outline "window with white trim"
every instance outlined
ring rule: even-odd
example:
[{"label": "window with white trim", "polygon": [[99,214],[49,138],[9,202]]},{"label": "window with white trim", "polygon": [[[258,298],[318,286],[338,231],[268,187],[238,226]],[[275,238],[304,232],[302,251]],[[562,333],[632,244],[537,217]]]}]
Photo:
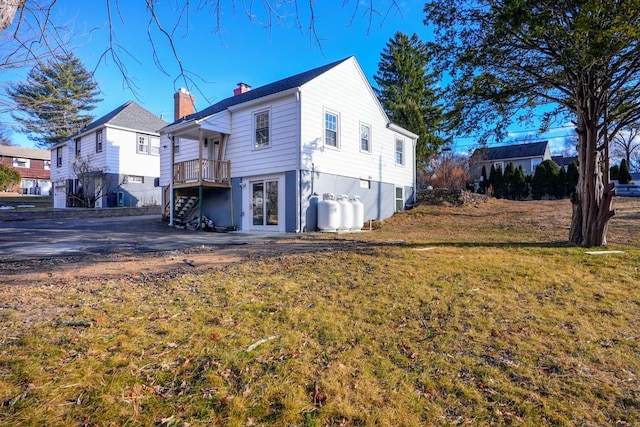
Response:
[{"label": "window with white trim", "polygon": [[396,165],[404,165],[404,140],[400,138],[396,138],[395,141],[395,161]]},{"label": "window with white trim", "polygon": [[254,114],[254,148],[261,148],[269,146],[270,142],[270,115],[268,110],[266,111],[262,111]]},{"label": "window with white trim", "polygon": [[160,155],[160,138],[158,137],[150,137],[150,154],[153,155]]},{"label": "window with white trim", "polygon": [[103,149],[103,135],[102,130],[98,130],[95,135],[96,141],[96,153],[101,153]]},{"label": "window with white trim", "polygon": [[13,167],[20,168],[29,168],[30,166],[30,159],[24,158],[13,158]]},{"label": "window with white trim", "polygon": [[49,160],[44,160],[44,169],[46,170],[50,170],[51,166],[51,161]]},{"label": "window with white trim", "polygon": [[137,153],[144,154],[149,154],[150,142],[150,138],[148,135],[138,134],[137,135]]},{"label": "window with white trim", "polygon": [[144,183],[144,177],[142,176],[132,175],[128,175],[127,182],[128,183]]},{"label": "window with white trim", "polygon": [[59,168],[62,166],[62,147],[57,147],[56,150],[56,167]]},{"label": "window with white trim", "polygon": [[363,152],[371,152],[371,126],[364,123],[360,123],[360,150]]},{"label": "window with white trim", "polygon": [[405,210],[404,209],[404,189],[401,187],[396,187],[395,190],[395,208],[396,212]]},{"label": "window with white trim", "polygon": [[536,158],[538,159],[531,159],[531,173],[535,174],[536,169],[538,165],[542,163],[542,159],[540,158]]},{"label": "window with white trim", "polygon": [[75,151],[75,155],[77,158],[81,156],[81,137],[79,137],[74,139]]},{"label": "window with white trim", "polygon": [[181,138],[173,136],[175,137],[172,137],[173,141],[174,154],[178,154],[180,151],[180,139]]},{"label": "window with white trim", "polygon": [[334,113],[329,111],[325,111],[324,118],[325,140],[324,142],[326,146],[337,148],[339,148],[339,122],[338,115]]}]

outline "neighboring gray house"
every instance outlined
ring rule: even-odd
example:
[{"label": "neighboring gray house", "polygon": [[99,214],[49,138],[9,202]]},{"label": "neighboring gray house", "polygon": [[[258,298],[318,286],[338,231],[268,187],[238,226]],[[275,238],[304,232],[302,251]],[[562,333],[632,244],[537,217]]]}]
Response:
[{"label": "neighboring gray house", "polygon": [[544,161],[552,159],[548,141],[542,141],[540,142],[476,149],[470,159],[470,180],[476,183],[480,181],[483,164],[486,168],[487,177],[488,177],[491,167],[500,168],[504,171],[509,163],[513,162],[515,168],[522,166],[525,175],[533,175],[537,166]]},{"label": "neighboring gray house", "polygon": [[314,194],[332,193],[360,197],[364,207],[364,218],[383,220],[413,201],[415,185],[415,148],[417,135],[390,122],[355,58],[350,57],[253,89],[244,83],[234,90],[234,95],[195,113],[191,96],[183,90],[175,95],[175,122],[161,130],[161,186],[165,189],[164,204],[171,219],[207,217],[217,225],[245,231],[303,232],[316,230]]},{"label": "neighboring gray house", "polygon": [[[91,193],[99,196],[95,202],[95,207],[138,206],[160,204],[162,196],[161,191],[156,182],[160,175],[160,142],[158,130],[168,124],[133,101],[129,101],[88,125],[68,140],[51,148],[51,181],[53,185],[53,195],[54,207],[59,208],[78,206],[78,200],[74,195]],[[90,174],[79,172],[84,166],[89,167],[96,179],[82,179]]]}]

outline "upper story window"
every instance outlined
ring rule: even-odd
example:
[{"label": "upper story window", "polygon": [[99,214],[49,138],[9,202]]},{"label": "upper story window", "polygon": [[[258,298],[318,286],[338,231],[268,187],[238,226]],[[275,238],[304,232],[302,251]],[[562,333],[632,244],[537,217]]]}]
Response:
[{"label": "upper story window", "polygon": [[180,139],[181,138],[173,136],[175,137],[172,137],[173,143],[174,154],[178,154],[180,151]]},{"label": "upper story window", "polygon": [[160,153],[160,138],[158,137],[150,137],[150,154],[155,155],[159,155]]},{"label": "upper story window", "polygon": [[50,170],[51,166],[51,161],[49,160],[44,160],[44,169],[46,170]]},{"label": "upper story window", "polygon": [[367,124],[361,123],[360,126],[360,150],[364,152],[371,152],[371,126]]},{"label": "upper story window", "polygon": [[542,163],[542,159],[538,158],[536,159],[531,159],[531,172],[534,173],[535,173],[537,166]]},{"label": "upper story window", "polygon": [[325,139],[325,145],[328,146],[338,148],[339,146],[339,140],[338,125],[339,127],[338,115],[329,111],[325,111],[324,119]]},{"label": "upper story window", "polygon": [[57,147],[56,152],[56,167],[59,168],[62,166],[62,147]]},{"label": "upper story window", "polygon": [[102,130],[98,130],[97,132],[96,130],[96,153],[101,153],[103,149],[103,137]]},{"label": "upper story window", "polygon": [[501,169],[502,171],[503,167],[503,162],[494,162],[494,166],[493,164],[495,170]]},{"label": "upper story window", "polygon": [[269,111],[265,111],[254,114],[255,131],[254,148],[259,148],[268,146],[270,137],[269,132],[270,125],[269,116]]},{"label": "upper story window", "polygon": [[30,159],[24,158],[13,158],[13,167],[22,168],[29,168],[30,166]]},{"label": "upper story window", "polygon": [[81,155],[81,137],[79,137],[74,139],[75,151],[75,155],[76,157],[80,157]]},{"label": "upper story window", "polygon": [[405,158],[404,157],[404,140],[400,138],[396,138],[395,143],[395,161],[396,165],[404,165]]},{"label": "upper story window", "polygon": [[150,146],[150,137],[147,135],[138,134],[137,137],[137,153],[145,154],[149,154]]},{"label": "upper story window", "polygon": [[127,182],[132,183],[144,183],[144,178],[143,176],[133,175],[128,175],[127,180]]}]

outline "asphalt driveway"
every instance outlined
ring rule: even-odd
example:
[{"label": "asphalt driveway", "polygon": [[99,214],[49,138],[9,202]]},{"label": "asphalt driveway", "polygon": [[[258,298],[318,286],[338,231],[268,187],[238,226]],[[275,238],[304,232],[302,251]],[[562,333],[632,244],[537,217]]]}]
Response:
[{"label": "asphalt driveway", "polygon": [[0,221],[0,262],[75,256],[123,253],[139,253],[178,250],[202,245],[209,246],[224,246],[263,243],[267,244],[285,238],[290,239],[295,236],[282,234],[217,233],[176,229],[169,227],[155,215],[111,218],[42,220],[8,221]]}]

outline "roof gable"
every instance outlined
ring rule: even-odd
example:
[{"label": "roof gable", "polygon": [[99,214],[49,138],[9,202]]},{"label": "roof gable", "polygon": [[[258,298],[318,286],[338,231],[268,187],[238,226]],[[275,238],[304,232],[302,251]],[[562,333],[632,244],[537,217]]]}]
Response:
[{"label": "roof gable", "polygon": [[306,71],[260,87],[251,90],[244,93],[227,98],[200,111],[185,117],[171,124],[176,124],[204,118],[225,110],[229,107],[288,90],[297,87],[301,86],[340,64],[351,58],[350,57],[310,70]]},{"label": "roof gable", "polygon": [[116,126],[150,133],[156,133],[168,123],[159,118],[133,101],[129,101],[91,123],[81,130],[78,134],[82,134],[106,125]]},{"label": "roof gable", "polygon": [[524,158],[537,157],[543,157],[548,147],[548,141],[542,141],[540,142],[512,145],[496,147],[475,149],[473,156],[482,156],[482,159],[487,161]]}]

